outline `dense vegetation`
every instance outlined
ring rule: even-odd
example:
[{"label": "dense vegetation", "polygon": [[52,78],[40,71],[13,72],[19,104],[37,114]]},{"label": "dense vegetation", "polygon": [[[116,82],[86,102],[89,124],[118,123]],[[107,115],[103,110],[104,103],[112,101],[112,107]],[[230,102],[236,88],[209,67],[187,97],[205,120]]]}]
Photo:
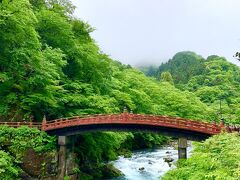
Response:
[{"label": "dense vegetation", "polygon": [[[198,96],[202,102],[206,103],[212,109],[213,109],[228,122],[233,123],[239,123],[239,119],[240,113],[239,108],[240,108],[239,104],[240,90],[240,70],[237,66],[227,62],[225,58],[220,57],[216,56],[211,56],[206,59],[204,64],[205,66],[204,73],[198,76],[193,77],[188,83],[186,87],[188,90],[194,92],[194,94]],[[220,113],[219,109],[219,103],[221,99],[222,109]]]},{"label": "dense vegetation", "polygon": [[[184,117],[206,119],[211,119],[212,115],[206,105],[200,102],[193,94],[186,92],[182,93],[181,91],[166,83],[162,83],[146,77],[140,72],[136,70],[112,60],[106,55],[101,52],[89,33],[93,30],[89,25],[72,16],[73,7],[68,1],[62,0],[57,1],[53,0],[45,1],[39,1],[17,0],[10,1],[6,0],[1,2],[0,41],[0,55],[1,60],[0,69],[0,97],[2,101],[0,103],[0,118],[15,121],[28,120],[32,118],[40,122],[45,114],[48,119],[83,114],[106,113],[116,113],[120,112],[126,107],[136,113],[146,113],[170,115],[174,115]],[[180,99],[177,102],[172,100]]]},{"label": "dense vegetation", "polygon": [[[230,123],[239,123],[240,111],[239,112],[240,82],[240,69],[235,65],[227,61],[225,58],[214,55],[215,56],[210,56],[206,59],[192,52],[179,52],[171,59],[166,63],[159,66],[157,73],[155,73],[155,78],[160,80],[160,81],[164,80],[170,82],[174,82],[175,87],[183,91],[188,91],[194,93],[194,95],[200,98],[201,102],[205,103],[208,107],[214,111],[218,119],[222,118],[226,121]],[[145,67],[145,72],[149,72],[148,71]],[[150,67],[149,71],[152,71]],[[220,107],[220,102],[221,104],[221,110]]]},{"label": "dense vegetation", "polygon": [[23,169],[21,167],[22,159],[28,149],[32,149],[37,153],[44,153],[51,152],[56,148],[55,137],[48,136],[45,132],[42,132],[34,128],[31,129],[23,126],[24,127],[16,128],[10,128],[6,126],[0,126],[0,179],[4,180],[15,179],[19,179],[19,174],[23,173]]},{"label": "dense vegetation", "polygon": [[204,59],[200,56],[192,52],[181,52],[179,53],[178,53],[171,59],[166,63],[159,66],[158,73],[156,74],[160,74],[167,71],[171,73],[176,84],[184,84],[188,82],[193,76],[202,74],[204,69]]},{"label": "dense vegetation", "polygon": [[154,65],[146,65],[144,66],[137,66],[137,69],[141,70],[146,76],[156,77],[158,73],[158,66]]},{"label": "dense vegetation", "polygon": [[[236,122],[239,115],[239,69],[222,58],[215,56],[210,57],[206,60],[194,53],[188,52],[176,54],[167,64],[160,66],[159,71],[152,70],[157,78],[148,78],[141,72],[129,66],[123,65],[117,61],[111,59],[101,51],[90,35],[94,29],[88,24],[78,19],[73,16],[74,6],[67,0],[1,0],[0,6],[0,121],[41,121],[45,114],[48,120],[75,115],[105,113],[121,113],[125,107],[135,113],[167,115],[210,121],[219,119],[217,112],[220,97],[223,103],[223,116]],[[90,169],[104,160],[113,160],[117,155],[133,149],[148,147],[165,142],[166,138],[153,134],[131,133],[91,133],[76,137],[78,158],[79,164],[90,164]],[[4,171],[9,173],[9,177],[16,177],[20,170],[15,159],[17,155],[12,156],[11,149],[0,147],[1,161],[5,162]],[[48,143],[52,144],[52,140],[47,143],[43,143],[39,134],[39,139],[32,139],[41,142],[39,145],[27,144],[37,151],[42,148],[48,147]],[[82,167],[83,173],[89,174],[89,167]],[[15,137],[25,136],[26,129],[19,129],[23,133]],[[10,142],[11,146],[17,145],[14,140]],[[102,175],[97,174],[93,176],[98,178]],[[10,128],[11,133],[16,131]],[[89,179],[93,177],[87,175]],[[6,128],[3,132],[8,131]]]},{"label": "dense vegetation", "polygon": [[239,179],[240,175],[239,166],[240,160],[239,162],[240,155],[239,151],[240,147],[240,138],[238,134],[221,134],[210,138],[204,142],[196,144],[194,150],[192,157],[186,160],[178,161],[177,169],[168,172],[163,179],[168,180],[176,179],[187,180],[203,179],[234,180]]},{"label": "dense vegetation", "polygon": [[[214,112],[218,119],[224,119],[227,123],[234,124],[232,123],[240,124],[239,118],[240,116],[239,110],[240,84],[240,68],[226,60],[225,58],[214,55],[215,56],[210,56],[206,59],[192,52],[182,52],[178,53],[166,63],[159,66],[158,71],[151,75],[152,68],[145,68],[144,71],[146,75],[150,75],[161,81],[166,81],[174,84],[174,86],[182,91],[192,92],[196,96]],[[235,134],[223,134],[211,138],[204,142],[196,145],[192,157],[187,160],[182,160],[177,163],[177,169],[171,171],[166,174],[163,179],[239,179],[239,169],[238,152],[240,147],[238,147],[239,135]]]},{"label": "dense vegetation", "polygon": [[[196,119],[203,119],[210,120],[214,118],[214,114],[210,109],[191,93],[187,92],[182,92],[167,82],[161,82],[145,77],[144,74],[128,66],[123,65],[116,61],[111,60],[108,56],[102,53],[99,48],[89,34],[94,30],[90,25],[78,19],[74,18],[72,14],[74,9],[70,2],[66,0],[31,1],[27,0],[5,0],[0,3],[0,96],[0,120],[19,121],[41,121],[44,115],[49,119],[84,114],[109,113],[121,113],[124,107],[136,113],[146,113],[178,116]],[[126,149],[133,149],[138,147],[130,147],[130,144],[141,147],[150,147],[154,144],[159,144],[165,139],[158,136],[152,135],[135,134],[135,139],[133,134],[105,133],[87,134],[79,137],[81,145],[76,151],[79,155],[79,163],[91,162],[98,163],[104,160],[109,160],[115,158],[120,150],[120,145]],[[133,143],[138,139],[139,143]],[[125,139],[129,143],[124,143]]]}]

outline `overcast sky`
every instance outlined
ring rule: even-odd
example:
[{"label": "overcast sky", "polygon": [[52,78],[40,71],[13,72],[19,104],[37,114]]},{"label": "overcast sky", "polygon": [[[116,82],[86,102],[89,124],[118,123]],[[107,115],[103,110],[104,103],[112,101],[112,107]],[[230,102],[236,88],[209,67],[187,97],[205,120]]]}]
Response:
[{"label": "overcast sky", "polygon": [[233,57],[234,53],[240,50],[240,0],[72,0],[73,4],[77,7],[75,11],[75,16],[87,22],[96,29],[91,35],[96,41],[104,53],[108,54],[112,58],[126,64],[136,65],[142,63],[154,63],[158,65],[172,57],[176,52],[190,50],[205,57],[214,54],[226,57],[229,60],[236,63],[236,61]]}]

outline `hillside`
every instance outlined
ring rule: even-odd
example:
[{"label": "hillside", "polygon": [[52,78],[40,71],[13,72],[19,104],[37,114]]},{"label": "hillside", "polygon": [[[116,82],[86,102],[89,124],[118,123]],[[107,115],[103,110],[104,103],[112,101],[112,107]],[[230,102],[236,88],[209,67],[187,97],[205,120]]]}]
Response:
[{"label": "hillside", "polygon": [[146,77],[140,72],[128,66],[123,65],[116,61],[111,60],[107,55],[102,53],[95,41],[91,38],[90,33],[94,30],[91,26],[80,20],[72,17],[73,7],[69,3],[61,5],[61,1],[49,1],[51,5],[38,1],[19,0],[21,1],[4,1],[1,5],[2,10],[0,28],[0,55],[1,60],[0,73],[1,84],[0,85],[0,119],[15,121],[27,121],[31,119],[35,121],[41,121],[44,115],[49,119],[53,119],[70,116],[84,114],[107,113],[119,113],[126,107],[136,113],[147,113],[177,116],[198,119],[211,119],[214,115],[205,112],[211,111],[192,94],[187,92],[183,93],[171,85],[162,83]]},{"label": "hillside", "polygon": [[227,61],[225,58],[214,55],[215,56],[210,56],[206,59],[204,59],[200,56],[192,52],[179,52],[171,59],[167,63],[160,65],[156,74],[155,78],[160,80],[160,82],[163,77],[163,73],[167,72],[171,74],[167,76],[172,76],[173,82],[174,80],[175,87],[184,91],[189,91],[195,94],[204,103],[211,109],[213,110],[218,119],[224,118],[228,122],[235,123],[239,123],[240,113],[239,109],[240,77],[240,68],[237,66]]},{"label": "hillside", "polygon": [[240,147],[239,141],[240,139],[238,134],[223,134],[212,137],[206,140],[205,142],[197,144],[195,146],[192,157],[186,160],[178,161],[177,168],[169,172],[164,176],[163,180],[182,179],[194,180],[197,179],[216,179],[223,180],[227,179],[231,180],[235,180],[239,179],[239,157],[240,155],[238,150]]},{"label": "hillside", "polygon": [[[40,122],[46,116],[47,120],[84,114],[113,113],[121,113],[125,107],[135,113],[167,115],[210,121],[216,118],[215,112],[204,103],[193,93],[175,88],[171,83],[163,82],[147,77],[140,71],[111,59],[101,51],[95,41],[91,37],[91,33],[94,29],[88,24],[73,17],[74,6],[68,1],[57,0],[51,1],[16,0],[10,1],[6,0],[0,3],[0,111],[0,121],[33,121]],[[154,145],[159,145],[166,141],[164,137],[152,134],[112,133],[89,133],[76,137],[79,143],[76,147],[78,165],[87,164],[79,169],[79,173],[83,173],[90,179],[102,178],[101,165],[103,161],[115,159],[123,148],[128,151],[133,149],[150,147]],[[21,159],[15,162],[15,156],[21,156],[17,154],[12,154],[11,150],[3,147],[1,152],[3,160],[9,161],[9,166],[0,167],[1,175],[14,179],[21,173]],[[41,137],[35,141],[44,141],[42,146],[49,145]],[[18,167],[15,173],[9,173],[12,167]],[[25,135],[20,132],[19,139],[24,139]],[[31,143],[24,151],[32,148]],[[5,128],[4,133],[11,131]]]},{"label": "hillside", "polygon": [[[205,69],[203,74],[194,77],[188,82],[187,87],[188,90],[194,92],[194,94],[200,97],[201,101],[207,104],[219,114],[222,118],[226,119],[226,121],[239,123],[240,111],[239,112],[240,105],[239,107],[240,98],[239,100],[240,90],[240,85],[239,87],[240,79],[240,68],[235,65],[230,63],[224,58],[216,56],[209,56],[205,62]],[[220,102],[221,100],[221,111],[219,108]]]},{"label": "hillside", "polygon": [[204,70],[204,58],[200,56],[193,52],[189,52],[191,51],[187,52],[180,52],[174,55],[172,59],[171,59],[166,63],[161,64],[158,69],[157,74],[158,75],[159,75],[163,72],[165,72],[167,71],[171,73],[175,84],[184,84],[186,83],[194,76],[202,74]]}]

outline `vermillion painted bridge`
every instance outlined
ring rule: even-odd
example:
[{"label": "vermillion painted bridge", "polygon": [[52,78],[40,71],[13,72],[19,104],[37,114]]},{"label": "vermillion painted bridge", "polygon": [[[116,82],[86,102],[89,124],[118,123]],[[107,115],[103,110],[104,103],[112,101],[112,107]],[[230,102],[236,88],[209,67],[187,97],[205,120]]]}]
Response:
[{"label": "vermillion painted bridge", "polygon": [[210,123],[201,121],[187,119],[183,118],[166,116],[155,115],[141,114],[134,114],[125,112],[120,114],[112,114],[108,115],[104,114],[91,115],[81,116],[77,116],[66,118],[62,118],[54,120],[48,121],[44,117],[42,123],[30,122],[0,122],[0,125],[7,125],[11,127],[19,127],[24,125],[30,127],[34,127],[47,132],[48,134],[60,136],[66,136],[79,134],[88,131],[127,131],[151,131],[175,137],[184,137],[190,140],[203,140],[213,135],[219,134],[222,131],[232,132],[235,131],[239,131],[240,128],[235,126],[226,126],[222,120],[219,125],[214,122]]},{"label": "vermillion painted bridge", "polygon": [[220,124],[216,124],[216,122],[211,123],[194,120],[191,120],[183,118],[164,116],[155,115],[139,114],[135,114],[124,112],[125,113],[117,114],[103,115],[99,114],[97,115],[77,116],[68,118],[64,118],[48,121],[47,122],[45,117],[41,123],[27,122],[0,122],[0,125],[7,125],[13,127],[19,127],[25,125],[30,127],[34,127],[46,132],[51,135],[55,135],[58,136],[58,143],[60,147],[59,154],[60,154],[59,161],[61,168],[59,177],[64,177],[66,167],[67,137],[73,135],[79,134],[84,132],[97,131],[145,131],[156,132],[165,135],[179,138],[178,148],[179,158],[186,158],[187,139],[191,140],[200,141],[205,139],[213,135],[218,134],[223,131],[230,132],[240,132],[240,128],[235,126],[225,126],[222,120]]},{"label": "vermillion painted bridge", "polygon": [[214,122],[210,123],[182,118],[174,117],[153,115],[139,114],[133,114],[125,112],[125,113],[120,114],[100,115],[102,114],[94,115],[88,115],[84,117],[77,116],[68,118],[63,118],[50,121],[43,120],[39,127],[42,130],[47,132],[50,134],[60,136],[66,136],[73,135],[81,133],[88,131],[128,131],[151,131],[175,137],[184,137],[190,140],[203,140],[207,138],[212,135],[219,134],[223,129],[229,131],[236,131],[236,128],[225,127],[224,122],[222,122],[218,125]]}]

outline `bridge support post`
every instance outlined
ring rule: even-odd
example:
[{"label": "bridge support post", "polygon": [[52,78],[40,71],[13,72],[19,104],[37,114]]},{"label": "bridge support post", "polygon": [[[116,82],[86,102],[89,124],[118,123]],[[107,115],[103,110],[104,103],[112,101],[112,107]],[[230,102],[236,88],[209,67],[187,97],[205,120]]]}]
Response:
[{"label": "bridge support post", "polygon": [[186,159],[187,157],[187,139],[185,138],[179,138],[178,141],[178,158],[181,159]]},{"label": "bridge support post", "polygon": [[58,179],[64,179],[64,178],[66,171],[66,165],[67,149],[67,136],[58,136],[59,153],[58,154]]}]

